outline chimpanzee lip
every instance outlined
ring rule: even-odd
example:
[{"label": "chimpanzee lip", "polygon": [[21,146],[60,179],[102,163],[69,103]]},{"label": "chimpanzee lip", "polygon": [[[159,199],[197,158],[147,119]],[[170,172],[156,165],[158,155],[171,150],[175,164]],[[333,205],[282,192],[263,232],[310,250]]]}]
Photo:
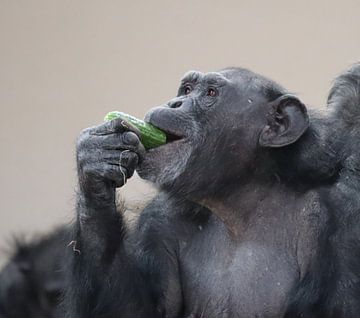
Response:
[{"label": "chimpanzee lip", "polygon": [[183,134],[168,127],[164,127],[161,125],[156,124],[151,122],[151,124],[162,131],[166,134],[166,144],[175,142],[181,140],[185,139],[185,137]]},{"label": "chimpanzee lip", "polygon": [[177,149],[183,145],[187,144],[187,139],[183,138],[185,139],[178,139],[174,141],[170,141],[157,147],[148,149],[147,152],[149,154],[156,155],[164,153],[172,153],[172,152],[176,153]]},{"label": "chimpanzee lip", "polygon": [[176,141],[177,141],[185,138],[183,136],[174,134],[170,132],[164,131],[166,135],[166,143],[168,143]]},{"label": "chimpanzee lip", "polygon": [[173,150],[181,144],[186,143],[187,139],[185,136],[181,135],[178,133],[171,132],[167,129],[161,128],[157,126],[154,127],[156,127],[163,131],[166,135],[166,143],[157,147],[147,150],[152,153],[152,152],[163,151],[166,149],[164,148],[173,149]]}]

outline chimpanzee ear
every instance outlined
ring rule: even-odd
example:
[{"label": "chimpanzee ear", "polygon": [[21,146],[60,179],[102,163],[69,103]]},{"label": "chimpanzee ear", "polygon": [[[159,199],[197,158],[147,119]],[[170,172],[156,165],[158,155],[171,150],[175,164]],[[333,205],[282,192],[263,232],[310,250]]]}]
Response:
[{"label": "chimpanzee ear", "polygon": [[305,105],[296,97],[292,95],[287,94],[282,96],[270,103],[270,111],[267,118],[268,122],[261,132],[259,139],[259,144],[263,147],[281,147],[289,145],[298,140],[307,129],[309,125],[309,119]]}]

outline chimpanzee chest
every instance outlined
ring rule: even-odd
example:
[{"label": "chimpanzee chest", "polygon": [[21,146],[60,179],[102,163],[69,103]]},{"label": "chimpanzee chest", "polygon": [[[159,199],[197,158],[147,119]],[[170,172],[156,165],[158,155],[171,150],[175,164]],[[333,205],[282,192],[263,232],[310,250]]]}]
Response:
[{"label": "chimpanzee chest", "polygon": [[289,297],[299,278],[299,274],[296,260],[284,247],[275,245],[271,242],[244,241],[234,244],[226,235],[214,234],[213,228],[211,237],[207,235],[206,231],[197,235],[191,242],[181,241],[182,250],[180,273],[184,298],[184,317],[283,317],[289,302]]}]

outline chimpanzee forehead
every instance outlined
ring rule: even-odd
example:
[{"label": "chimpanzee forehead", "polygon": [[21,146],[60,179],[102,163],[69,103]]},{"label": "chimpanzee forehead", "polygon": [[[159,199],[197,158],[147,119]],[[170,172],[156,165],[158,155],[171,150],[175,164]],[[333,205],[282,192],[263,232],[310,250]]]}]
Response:
[{"label": "chimpanzee forehead", "polygon": [[186,73],[181,81],[181,85],[188,83],[196,84],[201,82],[210,85],[224,85],[231,82],[240,88],[253,90],[266,96],[270,100],[274,99],[287,92],[285,89],[274,81],[268,78],[244,68],[236,67],[229,67],[216,72],[203,73],[198,71],[190,71]]},{"label": "chimpanzee forehead", "polygon": [[204,82],[211,85],[212,84],[216,85],[214,84],[220,85],[225,84],[228,80],[224,75],[219,72],[212,72],[204,73],[197,71],[188,71],[184,76],[181,81],[182,84],[189,83],[195,83]]},{"label": "chimpanzee forehead", "polygon": [[246,87],[255,91],[263,93],[266,97],[270,100],[274,99],[288,92],[287,90],[276,82],[262,75],[256,73],[244,68],[236,67],[232,67],[221,70],[220,73],[224,75],[228,80],[237,84],[241,86]]},{"label": "chimpanzee forehead", "polygon": [[261,75],[244,68],[236,67],[229,67],[231,68],[226,68],[220,71],[219,73],[221,74],[229,80],[239,83],[247,83],[251,82],[257,85],[264,86],[268,86],[274,84],[272,83],[276,84],[273,81]]},{"label": "chimpanzee forehead", "polygon": [[193,70],[186,73],[183,77],[181,81],[183,83],[197,83],[201,81],[208,82],[226,82],[230,81],[239,82],[243,82],[255,81],[255,79],[257,83],[263,82],[266,86],[274,82],[266,78],[247,69],[238,67],[234,67],[230,68],[226,68],[216,72],[212,72],[204,73],[199,71]]}]

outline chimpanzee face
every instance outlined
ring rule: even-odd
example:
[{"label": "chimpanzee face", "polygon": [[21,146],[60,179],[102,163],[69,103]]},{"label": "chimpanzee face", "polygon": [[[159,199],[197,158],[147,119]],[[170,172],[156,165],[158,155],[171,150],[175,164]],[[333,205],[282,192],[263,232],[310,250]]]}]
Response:
[{"label": "chimpanzee face", "polygon": [[152,109],[146,116],[145,120],[167,133],[168,141],[165,145],[149,150],[138,170],[139,175],[143,178],[153,182],[162,188],[176,191],[181,190],[191,193],[208,188],[227,181],[239,179],[254,169],[257,157],[264,148],[281,147],[296,141],[308,127],[308,120],[305,106],[293,96],[285,94],[285,90],[275,83],[261,76],[244,69],[226,69],[220,72],[202,73],[193,71],[186,74],[182,80],[177,97],[171,100],[165,105]]}]

